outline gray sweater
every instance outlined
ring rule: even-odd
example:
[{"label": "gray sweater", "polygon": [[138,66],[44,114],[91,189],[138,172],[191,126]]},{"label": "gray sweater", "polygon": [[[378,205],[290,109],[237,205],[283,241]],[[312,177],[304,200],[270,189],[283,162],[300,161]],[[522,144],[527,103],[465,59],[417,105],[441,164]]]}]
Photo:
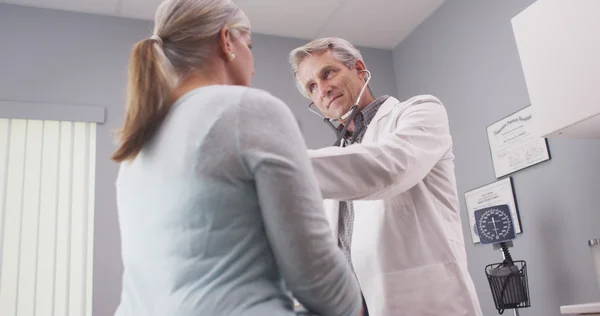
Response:
[{"label": "gray sweater", "polygon": [[358,315],[361,307],[361,298],[357,282],[335,241],[324,213],[321,194],[308,157],[304,141],[292,113],[284,103],[264,91],[239,86],[208,86],[191,91],[177,101],[157,134],[134,161],[121,164],[116,185],[124,268],[122,297],[116,315],[172,316],[223,315],[295,315],[288,290],[308,309],[321,315],[344,316]]}]

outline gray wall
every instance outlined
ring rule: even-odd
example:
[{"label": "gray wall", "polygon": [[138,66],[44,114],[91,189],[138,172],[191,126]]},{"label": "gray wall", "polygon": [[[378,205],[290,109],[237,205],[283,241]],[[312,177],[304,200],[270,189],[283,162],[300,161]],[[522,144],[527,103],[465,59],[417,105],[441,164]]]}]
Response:
[{"label": "gray wall", "polygon": [[[94,316],[112,315],[119,300],[122,267],[120,259],[120,243],[113,185],[118,166],[108,159],[114,150],[112,131],[119,127],[123,119],[124,92],[127,66],[131,46],[137,41],[150,35],[151,26],[149,22],[0,4],[0,101],[11,101],[86,106],[101,106],[106,108],[106,122],[98,128],[97,151],[94,268],[93,306]],[[305,41],[254,34],[253,38],[256,69],[253,86],[266,89],[289,104],[299,121],[309,147],[316,148],[331,144],[334,140],[331,131],[315,116],[306,110],[307,100],[301,97],[295,88],[287,62],[288,52]],[[373,89],[376,94],[395,94],[396,88],[392,52],[373,49],[362,49],[366,61],[373,73]]]},{"label": "gray wall", "polygon": [[[472,244],[464,202],[464,192],[496,180],[493,169],[486,133],[487,125],[528,105],[529,99],[512,31],[510,19],[531,4],[533,0],[492,1],[448,0],[405,41],[394,50],[394,62],[400,98],[407,98],[415,94],[430,93],[441,98],[448,110],[455,145],[457,181],[461,200],[464,229],[470,267],[484,311],[484,315],[497,315],[484,272],[485,265],[503,260],[501,254],[493,251],[491,246]],[[600,297],[587,244],[588,239],[600,236],[600,166],[600,140],[559,140],[549,139],[549,146],[553,159],[512,175],[524,233],[518,236],[511,251],[513,258],[527,261],[532,301],[532,308],[521,310],[521,315],[560,315],[560,306],[598,301]]]}]

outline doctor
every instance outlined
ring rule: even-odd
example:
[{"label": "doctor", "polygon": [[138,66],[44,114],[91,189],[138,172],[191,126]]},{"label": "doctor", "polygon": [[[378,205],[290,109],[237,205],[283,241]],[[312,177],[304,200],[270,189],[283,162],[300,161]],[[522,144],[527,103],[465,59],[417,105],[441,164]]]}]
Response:
[{"label": "doctor", "polygon": [[[290,61],[295,80],[301,93],[312,101],[323,115],[339,122],[338,131],[347,130],[340,145],[308,151],[324,197],[329,220],[341,248],[349,259],[361,286],[368,313],[372,316],[411,315],[482,315],[474,285],[467,269],[467,257],[464,245],[454,171],[452,144],[446,111],[440,100],[430,95],[419,95],[402,102],[386,95],[375,98],[368,88],[357,102],[363,86],[370,75],[359,51],[348,41],[338,38],[321,38],[296,49],[290,53]],[[356,101],[357,109],[353,120],[348,117]]]}]

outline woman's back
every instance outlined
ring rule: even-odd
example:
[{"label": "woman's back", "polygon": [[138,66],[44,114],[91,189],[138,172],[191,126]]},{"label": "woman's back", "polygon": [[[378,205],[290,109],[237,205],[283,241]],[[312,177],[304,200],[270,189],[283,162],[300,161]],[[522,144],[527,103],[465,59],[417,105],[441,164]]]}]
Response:
[{"label": "woman's back", "polygon": [[251,88],[235,86],[208,86],[192,90],[178,100],[156,134],[133,161],[122,163],[116,185],[124,267],[122,300],[116,315],[293,315],[292,303],[283,285],[284,278],[302,302],[323,312],[341,315],[355,310],[360,298],[356,285],[335,246],[324,216],[312,216],[322,210],[318,187],[313,179],[303,143],[291,114],[283,103],[264,92]]}]

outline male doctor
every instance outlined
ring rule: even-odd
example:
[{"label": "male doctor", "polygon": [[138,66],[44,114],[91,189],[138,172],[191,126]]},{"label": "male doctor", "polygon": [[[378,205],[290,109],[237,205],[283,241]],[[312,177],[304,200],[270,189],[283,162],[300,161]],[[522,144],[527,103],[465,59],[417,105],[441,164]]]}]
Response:
[{"label": "male doctor", "polygon": [[424,315],[483,315],[474,286],[468,271],[455,181],[452,146],[448,120],[444,106],[436,97],[429,95],[416,96],[403,102],[386,95],[375,98],[367,88],[358,105],[359,112],[352,121],[342,119],[355,102],[366,80],[366,66],[360,52],[348,41],[338,38],[321,38],[295,49],[290,54],[290,62],[297,85],[302,94],[313,101],[324,116],[341,120],[338,130],[347,125],[348,134],[344,135],[345,147],[332,146],[309,152],[325,202],[328,217],[340,246],[349,259],[362,289],[366,310],[370,316]]}]

